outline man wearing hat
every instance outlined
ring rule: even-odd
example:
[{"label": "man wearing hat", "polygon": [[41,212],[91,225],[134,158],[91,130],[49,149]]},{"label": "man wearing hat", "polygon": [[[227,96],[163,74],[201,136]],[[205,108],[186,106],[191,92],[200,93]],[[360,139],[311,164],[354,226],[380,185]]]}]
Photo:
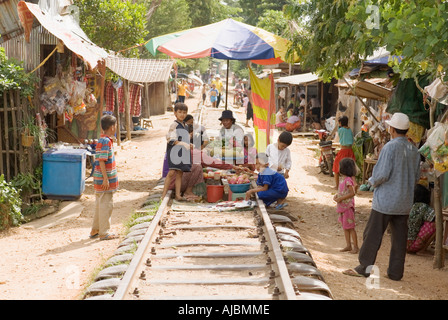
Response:
[{"label": "man wearing hat", "polygon": [[218,95],[216,103],[216,107],[218,108],[220,103],[223,89],[223,84],[221,80],[220,79],[220,75],[216,73],[214,81],[213,79],[212,82],[212,84],[215,84],[215,86],[218,91]]},{"label": "man wearing hat", "polygon": [[406,134],[409,128],[409,117],[402,113],[395,113],[390,120],[385,121],[392,139],[383,147],[368,183],[374,187],[374,191],[371,214],[364,231],[363,242],[358,258],[360,265],[353,269],[345,270],[343,274],[368,277],[376,260],[377,253],[380,248],[383,235],[389,223],[391,224],[391,248],[387,275],[390,279],[398,281],[403,277],[405,260],[408,228],[407,222],[409,213],[413,204],[414,189],[420,175],[420,156],[417,148],[407,140]]}]

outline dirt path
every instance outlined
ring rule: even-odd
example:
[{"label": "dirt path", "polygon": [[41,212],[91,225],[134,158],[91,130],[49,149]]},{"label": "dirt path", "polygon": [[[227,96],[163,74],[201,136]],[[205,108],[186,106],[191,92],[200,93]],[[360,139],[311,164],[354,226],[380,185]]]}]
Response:
[{"label": "dirt path", "polygon": [[[389,236],[385,235],[382,247],[379,252],[377,262],[380,277],[375,279],[354,278],[342,275],[343,270],[357,265],[357,255],[338,252],[345,244],[343,232],[337,221],[331,178],[319,173],[313,151],[309,150],[310,141],[304,138],[295,138],[291,148],[294,167],[288,180],[290,191],[287,210],[300,219],[295,225],[333,293],[335,299],[359,299],[366,300],[389,299],[448,299],[448,269],[436,270],[432,268],[432,253],[407,256],[404,279],[396,283],[384,277],[388,262]],[[68,300],[79,299],[97,269],[112,255],[120,241],[119,239],[108,241],[90,240],[88,236],[93,212],[94,197],[91,177],[87,182],[86,191],[78,202],[63,202],[59,212],[9,230],[0,234],[0,299],[15,299]],[[153,117],[154,128],[147,133],[117,148],[117,163],[121,188],[114,197],[115,206],[112,221],[112,230],[118,234],[124,230],[124,225],[134,210],[139,208],[146,199],[150,190],[161,176],[167,126],[173,120],[170,112],[162,116]],[[357,196],[356,201],[358,242],[362,244],[362,232],[370,211],[372,194],[365,193]],[[197,104],[197,100],[188,98],[187,102],[193,110]],[[244,114],[235,112],[240,121],[244,119]]]}]

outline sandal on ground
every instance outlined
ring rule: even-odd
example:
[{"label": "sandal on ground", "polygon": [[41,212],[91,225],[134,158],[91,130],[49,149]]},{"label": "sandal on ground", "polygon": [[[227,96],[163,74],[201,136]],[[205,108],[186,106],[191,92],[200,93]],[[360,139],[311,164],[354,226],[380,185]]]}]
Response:
[{"label": "sandal on ground", "polygon": [[277,210],[283,209],[285,207],[289,205],[286,203],[281,203],[283,204],[279,204],[274,208]]},{"label": "sandal on ground", "polygon": [[200,197],[196,195],[184,195],[183,197],[188,200],[190,201],[194,201],[200,199]]},{"label": "sandal on ground", "polygon": [[90,234],[89,237],[91,239],[97,238],[99,235],[99,233],[94,233],[96,234]]},{"label": "sandal on ground", "polygon": [[182,197],[178,199],[174,199],[178,202],[194,202],[194,200],[186,197]]},{"label": "sandal on ground", "polygon": [[366,276],[359,273],[354,269],[348,269],[341,272],[345,275],[347,275],[357,277],[366,277]]},{"label": "sandal on ground", "polygon": [[117,239],[118,237],[118,236],[112,233],[108,234],[104,235],[106,236],[100,238],[100,240],[108,240]]}]

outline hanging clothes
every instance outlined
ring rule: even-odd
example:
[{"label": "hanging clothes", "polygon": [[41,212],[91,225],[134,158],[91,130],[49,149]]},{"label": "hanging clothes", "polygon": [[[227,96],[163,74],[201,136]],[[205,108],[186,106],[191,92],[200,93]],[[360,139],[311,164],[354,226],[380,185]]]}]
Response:
[{"label": "hanging clothes", "polygon": [[112,82],[108,82],[106,85],[105,91],[105,95],[106,111],[111,112],[113,112],[115,108],[114,109],[115,104],[115,100],[114,91],[115,89]]},{"label": "hanging clothes", "polygon": [[[138,117],[141,115],[141,86],[136,84],[130,84],[129,89],[129,96],[130,112],[131,116]],[[106,111],[114,112],[115,108],[115,97],[114,93],[115,87],[113,82],[107,82],[105,89],[105,95]],[[123,85],[117,88],[118,105],[120,113],[124,113],[125,111],[124,101],[125,103]]]},{"label": "hanging clothes", "polygon": [[135,117],[139,117],[141,114],[141,86],[136,84],[131,84],[129,88],[129,92],[130,112],[131,116]]}]

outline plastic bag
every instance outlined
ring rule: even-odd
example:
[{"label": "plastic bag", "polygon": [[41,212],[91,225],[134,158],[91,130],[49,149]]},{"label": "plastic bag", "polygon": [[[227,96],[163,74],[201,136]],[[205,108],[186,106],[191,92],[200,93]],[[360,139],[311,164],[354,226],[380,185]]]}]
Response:
[{"label": "plastic bag", "polygon": [[448,125],[437,122],[433,128],[428,131],[428,137],[426,142],[419,150],[420,153],[426,157],[426,158],[434,163],[434,169],[440,174],[448,171],[448,144],[444,141],[446,141],[446,134],[448,131]]}]

